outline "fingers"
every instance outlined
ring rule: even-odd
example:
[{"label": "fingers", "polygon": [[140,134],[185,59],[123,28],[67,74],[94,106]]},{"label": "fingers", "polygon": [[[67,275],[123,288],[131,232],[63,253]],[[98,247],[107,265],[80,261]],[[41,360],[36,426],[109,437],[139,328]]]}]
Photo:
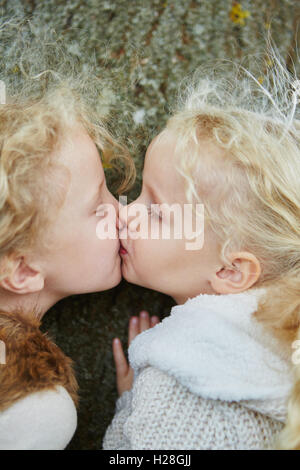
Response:
[{"label": "fingers", "polygon": [[128,339],[128,346],[130,345],[132,340],[140,333],[139,322],[139,318],[135,316],[134,316],[132,317],[131,317],[129,322]]},{"label": "fingers", "polygon": [[147,311],[141,311],[140,314],[140,332],[144,331],[154,326],[161,321],[160,320],[157,316],[152,316],[150,317]]},{"label": "fingers", "polygon": [[131,317],[129,321],[128,340],[128,347],[136,336],[142,332],[156,325],[156,324],[160,322],[159,318],[156,316],[152,316],[150,317],[148,312],[146,311],[141,311],[139,317],[135,316]]},{"label": "fingers", "polygon": [[124,354],[121,342],[117,337],[113,341],[113,355],[115,363],[116,369],[116,376],[117,390],[120,397],[124,391],[131,389],[133,382],[134,374],[133,369],[129,366],[126,358]]},{"label": "fingers", "polygon": [[150,320],[149,315],[147,311],[141,311],[140,314],[140,332],[144,331],[150,328]]},{"label": "fingers", "polygon": [[159,323],[160,321],[159,317],[155,316],[152,316],[151,319],[151,327],[152,327]]},{"label": "fingers", "polygon": [[116,370],[117,380],[124,377],[128,372],[128,368],[129,368],[126,357],[125,356],[121,342],[117,337],[113,341],[113,354]]},{"label": "fingers", "polygon": [[[113,350],[113,355],[116,369],[117,389],[120,396],[125,390],[130,390],[132,386],[133,380],[133,370],[129,365],[126,357],[123,350],[122,344],[119,338],[114,338],[112,346]],[[154,326],[161,321],[159,319],[157,316],[149,316],[148,312],[144,311],[141,311],[139,317],[135,316],[131,317],[129,322],[128,339],[128,347],[133,339],[139,334],[144,331]]]}]

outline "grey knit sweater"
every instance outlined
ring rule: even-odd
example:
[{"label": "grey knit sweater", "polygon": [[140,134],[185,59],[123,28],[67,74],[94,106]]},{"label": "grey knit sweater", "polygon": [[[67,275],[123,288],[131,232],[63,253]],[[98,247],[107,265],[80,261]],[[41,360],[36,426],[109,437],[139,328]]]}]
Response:
[{"label": "grey knit sweater", "polygon": [[119,398],[116,405],[116,413],[104,436],[103,449],[170,449],[174,450],[207,449],[271,449],[274,445],[274,440],[284,425],[287,402],[293,379],[290,351],[269,334],[253,317],[260,295],[267,292],[263,289],[253,289],[243,293],[226,295],[201,295],[187,301],[184,305],[173,307],[171,315],[158,325],[140,334],[132,343],[129,349],[129,360],[135,372],[134,387]]}]

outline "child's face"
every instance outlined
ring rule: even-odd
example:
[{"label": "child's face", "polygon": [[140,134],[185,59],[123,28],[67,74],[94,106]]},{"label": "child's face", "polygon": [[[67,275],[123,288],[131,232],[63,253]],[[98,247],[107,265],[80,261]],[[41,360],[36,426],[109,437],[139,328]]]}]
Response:
[{"label": "child's face", "polygon": [[[70,172],[70,181],[63,207],[58,212],[55,222],[51,227],[47,235],[51,243],[51,251],[42,255],[41,261],[45,279],[45,288],[50,292],[59,297],[80,293],[102,291],[113,287],[121,281],[121,260],[119,254],[119,242],[116,224],[116,218],[118,214],[118,203],[107,188],[103,169],[100,157],[94,142],[82,128],[78,127],[67,137],[57,155],[59,162],[64,164]],[[107,220],[116,231],[115,238],[98,239],[96,232],[96,227],[100,217],[96,215],[96,209],[101,204],[112,204],[115,209],[115,216]]]},{"label": "child's face", "polygon": [[[185,195],[183,177],[176,171],[174,161],[174,153],[176,141],[176,136],[171,131],[166,130],[152,141],[146,153],[143,175],[143,184],[142,191],[138,199],[120,211],[120,242],[128,252],[122,255],[122,274],[127,281],[162,292],[171,296],[179,303],[186,301],[188,297],[193,297],[201,293],[215,293],[210,283],[210,279],[220,267],[220,261],[217,255],[218,251],[217,242],[212,233],[205,227],[204,243],[202,248],[195,251],[186,249],[186,239],[163,239],[160,234],[160,239],[138,238],[134,235],[135,230],[139,230],[139,226],[133,227],[134,218],[130,216],[130,206],[137,204],[160,204],[164,203],[171,204],[178,203],[182,205],[188,202]],[[213,151],[204,143],[199,148],[199,157]],[[154,214],[147,215],[149,226],[152,219],[158,216]],[[122,231],[127,227],[127,238],[122,239]],[[159,222],[160,226],[170,221],[164,220],[164,214]]]}]

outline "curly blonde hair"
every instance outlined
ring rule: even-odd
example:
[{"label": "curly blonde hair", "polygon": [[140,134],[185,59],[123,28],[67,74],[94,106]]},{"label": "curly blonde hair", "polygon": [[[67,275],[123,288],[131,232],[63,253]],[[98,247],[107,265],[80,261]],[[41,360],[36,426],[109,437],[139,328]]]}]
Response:
[{"label": "curly blonde hair", "polygon": [[[19,22],[11,24],[4,24],[0,29],[5,37],[15,30],[22,40],[22,54],[18,59],[17,65],[21,78],[14,84],[7,71],[3,71],[1,78],[8,83],[6,103],[0,105],[0,265],[1,270],[0,279],[5,278],[10,271],[10,263],[15,256],[29,252],[37,246],[47,247],[43,245],[43,235],[64,201],[69,180],[69,172],[55,157],[55,153],[70,129],[79,124],[83,127],[97,146],[105,168],[113,168],[122,174],[121,181],[117,190],[119,194],[131,187],[135,179],[135,168],[134,163],[126,147],[110,132],[107,117],[107,105],[102,98],[103,87],[107,85],[88,67],[78,70],[77,61],[49,31],[44,38],[28,36],[25,42],[24,28],[28,26]],[[38,74],[36,66],[37,61],[42,69]]]},{"label": "curly blonde hair", "polygon": [[[204,203],[205,219],[216,235],[220,243],[220,255],[225,266],[235,269],[226,257],[227,253],[244,250],[252,252],[261,263],[261,275],[254,287],[267,287],[267,295],[261,301],[255,318],[263,323],[278,337],[285,341],[300,339],[300,125],[298,105],[300,93],[300,83],[295,74],[287,70],[277,51],[273,47],[268,54],[268,62],[273,66],[265,70],[264,78],[257,78],[241,65],[232,64],[227,61],[203,68],[184,89],[177,108],[167,124],[167,128],[177,133],[177,169],[184,178],[186,187],[186,195],[189,202]],[[295,383],[289,401],[286,425],[275,446],[284,449],[300,449],[300,365],[295,365]],[[200,155],[197,146],[200,140],[209,140],[224,151],[219,156],[209,160],[209,155]]]}]

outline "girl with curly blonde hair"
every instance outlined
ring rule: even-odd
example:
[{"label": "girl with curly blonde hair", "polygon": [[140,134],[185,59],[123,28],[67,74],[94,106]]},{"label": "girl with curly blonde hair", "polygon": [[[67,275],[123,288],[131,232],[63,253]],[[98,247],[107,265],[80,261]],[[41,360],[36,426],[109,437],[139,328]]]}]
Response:
[{"label": "girl with curly blonde hair", "polygon": [[[118,284],[121,279],[121,266],[116,216],[119,204],[107,188],[102,162],[123,170],[123,180],[119,187],[119,193],[132,184],[135,174],[134,164],[125,147],[109,132],[105,123],[100,98],[104,84],[89,69],[80,74],[76,73],[75,63],[54,40],[50,45],[37,39],[29,42],[27,51],[35,64],[38,56],[42,65],[47,53],[61,62],[61,69],[46,69],[34,76],[25,66],[24,56],[17,65],[22,72],[22,87],[15,92],[7,87],[6,102],[0,105],[0,335],[2,356],[5,345],[5,356],[0,365],[0,449],[64,449],[76,430],[77,418],[76,407],[78,403],[77,384],[70,359],[45,335],[39,329],[40,321],[49,308],[61,299],[69,295],[106,290]],[[115,216],[111,211],[109,222],[116,232],[114,238],[98,238],[96,231],[99,220],[98,206],[108,204],[115,208]],[[66,71],[62,71],[63,59]]]},{"label": "girl with curly blonde hair", "polygon": [[[226,64],[220,68],[207,66],[187,87],[178,107],[169,120],[165,130],[154,139],[146,153],[142,191],[138,199],[120,211],[120,233],[123,276],[127,281],[160,291],[173,297],[177,304],[163,321],[154,327],[147,313],[131,319],[129,329],[129,367],[119,340],[115,338],[113,345],[119,395],[115,416],[104,437],[104,449],[300,449],[300,364],[295,350],[300,340],[300,130],[299,109],[300,83],[295,75],[287,70],[277,52],[272,50],[272,67],[265,71],[265,76],[254,75],[242,66],[228,73]],[[167,209],[174,204],[191,204],[197,214],[197,203],[204,208],[204,244],[195,250],[187,249],[188,236],[176,237],[175,220]],[[149,228],[155,222],[160,228],[159,237],[137,237],[141,225]],[[143,212],[137,223],[133,214],[137,204],[147,205],[148,213]],[[161,235],[168,227],[172,235],[168,240]],[[122,231],[127,231],[127,237],[122,238]]]}]

